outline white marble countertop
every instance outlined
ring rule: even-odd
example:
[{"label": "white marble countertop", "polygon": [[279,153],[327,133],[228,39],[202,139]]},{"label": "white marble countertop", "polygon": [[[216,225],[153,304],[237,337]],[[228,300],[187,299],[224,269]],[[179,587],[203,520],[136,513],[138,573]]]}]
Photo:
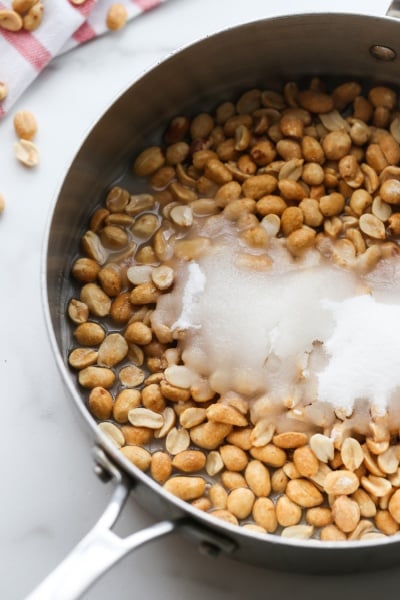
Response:
[{"label": "white marble countertop", "polygon": [[[131,22],[124,30],[94,41],[55,60],[25,94],[0,125],[0,191],[6,199],[6,209],[0,220],[0,396],[4,421],[1,435],[0,596],[2,600],[20,600],[54,567],[93,524],[107,503],[111,489],[94,476],[89,439],[84,435],[53,359],[43,317],[40,284],[41,248],[49,213],[54,197],[69,163],[91,125],[117,95],[141,73],[179,47],[224,27],[272,15],[323,10],[318,0],[270,2],[255,0],[235,3],[229,0],[169,0],[165,5]],[[315,599],[387,597],[398,589],[400,568],[382,573],[337,577],[316,577],[282,574],[235,563],[226,559],[211,560],[199,554],[194,545],[174,535],[146,547],[127,557],[97,583],[84,597],[93,600],[143,598],[218,600],[249,598]],[[37,142],[41,152],[41,164],[36,170],[28,171],[18,164],[13,155],[12,114],[22,107],[33,111],[39,123]],[[369,0],[336,0],[331,10],[381,15],[389,3]],[[154,521],[131,498],[124,511],[121,526],[128,534]]]}]

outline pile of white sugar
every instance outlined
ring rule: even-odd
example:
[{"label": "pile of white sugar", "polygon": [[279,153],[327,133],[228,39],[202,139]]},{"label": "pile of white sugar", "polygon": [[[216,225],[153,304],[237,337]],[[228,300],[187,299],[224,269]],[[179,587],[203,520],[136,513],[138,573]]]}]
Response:
[{"label": "pile of white sugar", "polygon": [[400,269],[392,265],[379,267],[376,276],[362,280],[351,272],[324,262],[312,252],[301,262],[282,261],[278,249],[271,270],[261,271],[245,269],[236,265],[238,246],[234,239],[228,236],[218,242],[211,253],[193,262],[180,264],[174,291],[160,298],[154,318],[173,329],[183,350],[183,362],[201,379],[207,378],[215,391],[221,394],[236,392],[252,397],[266,394],[290,407],[291,398],[296,397],[303,405],[318,401],[328,403],[344,415],[350,415],[356,401],[367,401],[378,412],[384,412],[388,403],[400,389],[400,314],[399,291]]}]

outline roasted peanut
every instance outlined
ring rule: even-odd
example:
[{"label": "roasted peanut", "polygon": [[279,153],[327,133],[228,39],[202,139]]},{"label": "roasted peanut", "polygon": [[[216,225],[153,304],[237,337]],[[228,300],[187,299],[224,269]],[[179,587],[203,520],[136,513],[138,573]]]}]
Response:
[{"label": "roasted peanut", "polygon": [[92,413],[97,419],[102,420],[106,420],[110,418],[112,411],[113,403],[113,399],[111,394],[106,388],[99,386],[95,386],[91,391],[89,397],[89,407]]},{"label": "roasted peanut", "polygon": [[[31,168],[37,166],[39,162],[39,150],[32,141],[21,139],[14,144],[14,153],[16,158],[20,162],[25,166]],[[0,27],[2,26],[1,17],[0,15]]]},{"label": "roasted peanut", "polygon": [[349,104],[354,101],[356,97],[360,95],[362,90],[361,85],[357,82],[351,81],[339,85],[333,90],[332,94],[332,98],[335,106],[338,110],[342,110]]},{"label": "roasted peanut", "polygon": [[312,90],[306,90],[298,92],[298,99],[301,107],[308,111],[312,113],[326,113],[331,111],[334,107],[334,102],[331,96],[329,96],[325,93]]},{"label": "roasted peanut", "polygon": [[161,484],[165,483],[169,478],[172,472],[172,463],[171,459],[167,453],[160,451],[153,453],[151,459],[151,464],[150,468],[151,474],[154,480]]},{"label": "roasted peanut", "polygon": [[304,477],[310,477],[314,476],[318,472],[319,466],[319,462],[315,455],[309,446],[303,446],[295,449],[293,456],[293,461],[296,468],[300,475]]},{"label": "roasted peanut", "polygon": [[27,140],[31,140],[35,137],[38,128],[35,116],[30,111],[22,110],[15,113],[13,121],[15,131],[18,137]]},{"label": "roasted peanut", "polygon": [[234,489],[228,494],[227,503],[227,508],[235,517],[239,519],[243,519],[247,518],[250,514],[254,505],[255,497],[253,493],[250,489],[238,487]]},{"label": "roasted peanut", "polygon": [[33,5],[23,17],[23,28],[28,31],[33,31],[37,29],[40,25],[43,19],[44,5],[39,1]]},{"label": "roasted peanut", "polygon": [[93,283],[87,283],[82,287],[81,292],[81,301],[85,303],[88,306],[90,313],[98,317],[104,317],[109,314],[110,309],[111,305],[111,300],[97,284]]},{"label": "roasted peanut", "polygon": [[246,453],[242,450],[232,445],[225,445],[218,448],[223,462],[226,468],[231,471],[240,471],[244,470],[248,463],[248,459]]},{"label": "roasted peanut", "polygon": [[183,500],[193,500],[203,495],[205,488],[205,481],[202,477],[186,476],[176,476],[166,481],[163,487],[168,491]]},{"label": "roasted peanut", "polygon": [[272,444],[268,444],[262,447],[254,447],[250,449],[250,453],[252,457],[264,463],[269,466],[276,467],[281,467],[285,464],[287,457],[285,451],[279,448]]},{"label": "roasted peanut", "polygon": [[98,356],[98,363],[100,366],[113,367],[123,360],[128,355],[128,344],[122,335],[118,333],[111,333],[106,336],[99,347]]},{"label": "roasted peanut", "polygon": [[301,227],[290,234],[287,239],[287,246],[289,250],[294,256],[298,256],[302,254],[305,250],[313,246],[315,242],[316,232],[313,230],[305,227]]},{"label": "roasted peanut", "polygon": [[395,92],[389,88],[384,86],[376,86],[371,89],[368,94],[368,98],[371,103],[374,107],[383,106],[391,110],[395,107],[397,99]]},{"label": "roasted peanut", "polygon": [[329,494],[338,495],[349,495],[355,492],[358,488],[360,484],[358,478],[352,471],[346,470],[340,470],[336,471],[333,471],[326,476],[324,485],[325,491]]},{"label": "roasted peanut", "polygon": [[107,28],[114,31],[119,29],[125,26],[128,16],[127,11],[124,5],[120,3],[112,4],[108,10],[106,17],[106,22]]},{"label": "roasted peanut", "polygon": [[131,389],[122,389],[118,394],[113,405],[113,416],[115,420],[119,423],[128,423],[128,414],[131,409],[140,406],[141,395],[139,390]]},{"label": "roasted peanut", "polygon": [[8,88],[7,84],[3,81],[0,81],[0,102],[4,100],[8,95]]},{"label": "roasted peanut", "polygon": [[306,512],[305,516],[307,523],[315,527],[321,528],[331,524],[332,522],[332,514],[331,509],[322,507],[317,507],[313,508],[309,508]]},{"label": "roasted peanut", "polygon": [[206,463],[206,457],[204,453],[196,450],[186,450],[180,452],[176,454],[172,460],[172,466],[177,469],[186,473],[189,473],[199,471],[203,469]]},{"label": "roasted peanut", "polygon": [[1,9],[0,12],[0,28],[10,31],[14,32],[18,31],[22,28],[23,24],[23,20],[19,14],[15,10]]},{"label": "roasted peanut", "polygon": [[164,155],[161,150],[159,146],[154,146],[147,148],[140,153],[136,159],[133,166],[134,173],[138,176],[142,177],[151,175],[164,165],[165,159]]},{"label": "roasted peanut", "polygon": [[349,134],[343,131],[332,131],[325,136],[322,141],[322,147],[324,151],[326,157],[330,160],[339,160],[348,154],[351,146],[351,139]]},{"label": "roasted peanut", "polygon": [[302,510],[300,506],[288,498],[288,497],[284,495],[278,498],[275,509],[277,520],[280,526],[287,527],[297,525],[300,521],[302,517]]},{"label": "roasted peanut", "polygon": [[232,426],[228,424],[209,421],[194,427],[190,431],[190,435],[192,442],[201,448],[212,450],[220,446],[225,437],[231,432]]},{"label": "roasted peanut", "polygon": [[396,523],[400,524],[400,490],[396,490],[391,497],[389,502],[388,509],[390,514],[396,522]]},{"label": "roasted peanut", "polygon": [[322,503],[323,497],[321,493],[313,483],[305,479],[291,479],[286,486],[286,495],[295,503],[302,507],[307,508],[318,506]]},{"label": "roasted peanut", "polygon": [[115,376],[113,372],[109,369],[105,367],[101,367],[89,366],[79,372],[78,376],[78,380],[81,386],[89,389],[97,387],[104,387],[108,389],[113,385],[115,380]]},{"label": "roasted peanut", "polygon": [[331,524],[324,527],[321,531],[320,536],[322,541],[342,541],[346,540],[346,534],[342,531],[334,524]]},{"label": "roasted peanut", "polygon": [[383,201],[391,205],[394,204],[400,204],[400,181],[393,179],[388,179],[381,185],[380,190],[380,195]]},{"label": "roasted peanut", "polygon": [[332,508],[332,516],[334,522],[339,529],[345,533],[348,533],[354,530],[358,524],[360,519],[360,509],[358,503],[344,495],[340,495],[333,503]]},{"label": "roasted peanut", "polygon": [[302,226],[304,221],[304,215],[302,211],[299,207],[292,206],[285,209],[281,216],[281,225],[282,233],[287,237],[294,231]]}]

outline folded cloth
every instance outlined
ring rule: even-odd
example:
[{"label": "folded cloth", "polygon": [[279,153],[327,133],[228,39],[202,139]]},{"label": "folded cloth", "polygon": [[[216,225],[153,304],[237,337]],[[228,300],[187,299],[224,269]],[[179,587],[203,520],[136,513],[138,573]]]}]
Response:
[{"label": "folded cloth", "polygon": [[[68,0],[45,0],[42,24],[33,32],[22,30],[13,32],[0,28],[0,82],[4,82],[8,87],[8,95],[0,104],[0,118],[4,115],[39,74],[54,57],[104,33],[109,31],[106,25],[106,17],[109,7],[117,2],[123,4],[126,8],[128,19],[132,19],[164,2],[166,0],[86,0],[81,4],[75,5]],[[5,4],[0,0],[0,9],[10,8],[11,0]]]}]

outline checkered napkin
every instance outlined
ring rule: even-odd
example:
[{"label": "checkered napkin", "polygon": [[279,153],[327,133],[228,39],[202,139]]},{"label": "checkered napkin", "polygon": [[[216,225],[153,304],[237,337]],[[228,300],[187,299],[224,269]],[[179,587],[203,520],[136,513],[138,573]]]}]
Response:
[{"label": "checkered napkin", "polygon": [[[85,0],[81,5],[74,5],[68,0],[44,0],[45,8],[41,25],[33,32],[24,31],[12,32],[0,28],[0,82],[5,82],[8,87],[8,95],[0,104],[0,118],[4,115],[39,74],[54,57],[108,31],[105,22],[108,9],[115,2],[125,5],[129,19],[135,18],[144,12],[161,4],[164,0]],[[10,8],[11,0],[0,0],[0,8]],[[116,35],[113,31],[109,35]]]}]

